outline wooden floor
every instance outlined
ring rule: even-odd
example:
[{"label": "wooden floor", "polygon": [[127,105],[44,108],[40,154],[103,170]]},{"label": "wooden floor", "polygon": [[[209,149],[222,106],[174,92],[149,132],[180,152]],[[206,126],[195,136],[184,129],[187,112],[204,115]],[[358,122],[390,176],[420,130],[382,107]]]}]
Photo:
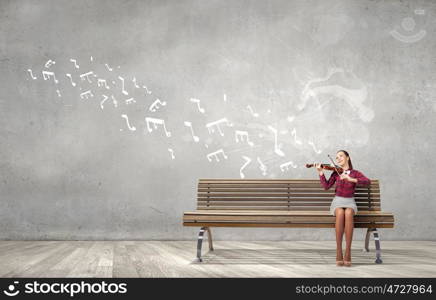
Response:
[{"label": "wooden floor", "polygon": [[238,241],[214,241],[215,252],[208,252],[206,240],[203,246],[204,258],[203,263],[194,262],[196,247],[196,241],[0,241],[0,277],[436,277],[436,241],[382,241],[382,254],[383,264],[374,264],[375,256],[374,243],[370,243],[370,253],[362,253],[363,241],[353,241],[352,253],[353,267],[336,267],[335,262],[335,241],[264,241],[260,242]]}]

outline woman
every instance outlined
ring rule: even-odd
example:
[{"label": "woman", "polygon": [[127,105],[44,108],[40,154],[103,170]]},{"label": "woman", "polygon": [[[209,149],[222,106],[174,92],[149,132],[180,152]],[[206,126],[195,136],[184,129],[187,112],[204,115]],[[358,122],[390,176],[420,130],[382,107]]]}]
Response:
[{"label": "woman", "polygon": [[[327,181],[320,164],[316,164],[316,168],[319,173],[321,183],[326,191],[336,183],[335,192],[335,196],[330,207],[330,214],[336,216],[335,228],[336,234],[337,251],[336,262],[337,266],[351,266],[351,247],[354,225],[354,221],[353,217],[357,212],[357,208],[354,196],[356,184],[363,185],[369,185],[371,181],[360,172],[353,169],[350,157],[347,151],[343,150],[339,150],[336,155],[336,162],[344,171],[340,176],[335,170]],[[346,246],[345,256],[343,259],[342,248],[342,242],[344,230],[345,228]]]}]

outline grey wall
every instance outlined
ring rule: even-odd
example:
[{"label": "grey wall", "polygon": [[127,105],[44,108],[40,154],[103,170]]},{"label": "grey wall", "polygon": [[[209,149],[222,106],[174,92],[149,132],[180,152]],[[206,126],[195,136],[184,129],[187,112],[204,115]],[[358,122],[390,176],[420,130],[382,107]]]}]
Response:
[{"label": "grey wall", "polygon": [[[0,142],[0,239],[194,239],[197,229],[181,227],[183,211],[195,209],[195,191],[198,178],[241,178],[240,168],[251,159],[242,172],[245,178],[317,178],[314,170],[304,168],[305,163],[316,161],[328,163],[327,156],[344,147],[350,152],[355,168],[381,182],[382,210],[395,213],[396,228],[381,230],[383,239],[412,239],[435,240],[436,188],[434,182],[436,113],[436,3],[432,1],[204,1],[8,1],[0,0]],[[334,239],[333,229],[216,229],[216,239]],[[171,136],[166,136],[161,123],[147,129],[146,117],[163,120]],[[248,132],[252,147],[245,140],[236,142],[236,130]],[[195,142],[185,122],[190,122],[200,141]],[[166,104],[151,111],[150,106],[157,98]],[[55,73],[58,83],[50,76],[44,81],[43,71]],[[98,79],[106,79],[109,89],[97,85]],[[363,239],[363,229],[356,229],[355,239]],[[222,149],[227,157],[208,155]],[[277,152],[272,127],[278,131]],[[125,79],[125,96],[118,75]],[[213,123],[224,118],[230,123],[218,123],[220,128]],[[124,114],[136,131],[129,130]],[[191,98],[200,100],[201,112]],[[81,75],[92,71],[89,81]],[[258,159],[268,168],[262,172]],[[75,87],[65,75],[70,73]],[[137,79],[138,88],[134,87],[133,76]],[[69,59],[77,59],[78,68]],[[174,160],[168,149],[174,150]],[[251,114],[248,104],[257,115]]]}]

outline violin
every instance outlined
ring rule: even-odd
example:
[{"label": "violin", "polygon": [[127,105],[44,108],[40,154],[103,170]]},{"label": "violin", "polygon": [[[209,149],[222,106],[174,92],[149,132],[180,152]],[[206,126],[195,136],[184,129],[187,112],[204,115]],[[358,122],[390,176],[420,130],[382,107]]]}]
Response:
[{"label": "violin", "polygon": [[[345,171],[340,167],[335,165],[333,166],[330,164],[320,164],[321,168],[326,170],[335,171],[339,174],[341,174]],[[315,164],[306,164],[306,168],[316,167],[315,166]]]}]

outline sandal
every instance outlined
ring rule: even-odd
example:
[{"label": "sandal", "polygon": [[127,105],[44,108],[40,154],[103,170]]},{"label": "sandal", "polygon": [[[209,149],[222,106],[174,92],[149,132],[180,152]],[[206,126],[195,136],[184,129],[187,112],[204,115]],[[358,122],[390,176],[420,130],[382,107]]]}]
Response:
[{"label": "sandal", "polygon": [[337,259],[336,264],[338,266],[343,266],[344,265],[344,261],[343,260],[339,260],[339,262]]},{"label": "sandal", "polygon": [[344,265],[348,267],[351,267],[352,264],[351,261],[348,261],[344,260]]}]

